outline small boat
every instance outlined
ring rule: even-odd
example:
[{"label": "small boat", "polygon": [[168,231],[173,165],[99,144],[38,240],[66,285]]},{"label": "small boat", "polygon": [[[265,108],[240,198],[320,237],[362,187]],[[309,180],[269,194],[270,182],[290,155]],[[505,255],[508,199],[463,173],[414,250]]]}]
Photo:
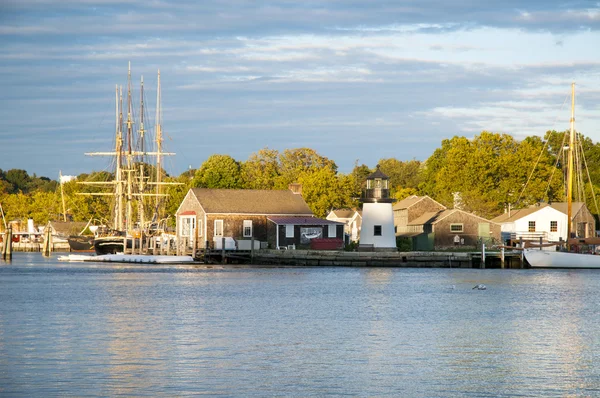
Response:
[{"label": "small boat", "polygon": [[194,259],[190,256],[145,255],[133,255],[118,253],[119,254],[95,255],[73,255],[59,256],[57,260],[65,262],[99,262],[122,263],[153,264],[178,264],[195,263]]}]

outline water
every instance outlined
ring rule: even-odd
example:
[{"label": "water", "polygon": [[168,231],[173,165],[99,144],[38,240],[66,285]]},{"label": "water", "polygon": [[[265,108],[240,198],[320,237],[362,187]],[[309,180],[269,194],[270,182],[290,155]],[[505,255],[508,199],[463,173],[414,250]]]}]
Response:
[{"label": "water", "polygon": [[[157,266],[61,263],[34,253],[16,253],[11,264],[0,262],[0,394],[4,396],[183,396],[190,395],[233,396],[323,396],[327,395],[432,397],[437,396],[600,396],[599,334],[600,272],[592,270],[510,270],[347,268]],[[480,282],[488,286],[485,292],[471,289]]]}]

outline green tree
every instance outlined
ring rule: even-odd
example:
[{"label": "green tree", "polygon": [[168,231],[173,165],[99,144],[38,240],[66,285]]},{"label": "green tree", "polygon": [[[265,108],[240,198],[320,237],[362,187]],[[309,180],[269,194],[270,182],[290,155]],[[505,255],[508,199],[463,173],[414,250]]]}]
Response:
[{"label": "green tree", "polygon": [[192,187],[215,188],[219,188],[232,189],[241,187],[241,175],[240,164],[229,155],[220,155],[216,154],[210,156],[201,166],[197,171],[192,181]]},{"label": "green tree", "polygon": [[298,182],[302,184],[302,195],[306,202],[317,217],[325,217],[330,210],[336,208],[350,208],[358,204],[352,199],[354,192],[354,183],[351,176],[339,175],[336,172],[330,165],[325,167],[315,168],[303,171],[298,178]]},{"label": "green tree", "polygon": [[276,178],[275,189],[287,189],[290,183],[298,182],[300,175],[307,171],[327,167],[334,171],[337,171],[337,165],[329,159],[320,155],[312,149],[308,148],[297,148],[295,149],[286,149],[279,157],[279,176]]},{"label": "green tree", "polygon": [[247,161],[243,163],[241,168],[242,184],[244,188],[251,189],[274,189],[277,181],[280,175],[279,170],[279,151],[265,148],[255,153],[252,154]]}]

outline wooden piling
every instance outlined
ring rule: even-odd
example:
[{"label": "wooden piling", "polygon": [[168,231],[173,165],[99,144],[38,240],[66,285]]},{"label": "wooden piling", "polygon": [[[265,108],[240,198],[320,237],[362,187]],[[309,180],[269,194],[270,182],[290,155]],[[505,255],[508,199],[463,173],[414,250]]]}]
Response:
[{"label": "wooden piling", "polygon": [[222,237],[221,240],[221,259],[221,263],[223,263],[223,265],[226,261],[225,260],[225,237]]},{"label": "wooden piling", "polygon": [[253,264],[254,254],[254,243],[255,241],[253,236],[251,239],[250,262],[252,264]]},{"label": "wooden piling", "polygon": [[12,237],[12,227],[8,227],[5,233],[4,240],[2,255],[2,256],[5,261],[9,261],[12,260],[12,244],[13,246]]},{"label": "wooden piling", "polygon": [[501,258],[500,256],[501,262],[501,269],[505,269],[505,248],[503,247],[501,247]]},{"label": "wooden piling", "polygon": [[486,256],[485,249],[485,243],[482,243],[482,250],[481,263],[481,267],[479,268],[485,269]]}]

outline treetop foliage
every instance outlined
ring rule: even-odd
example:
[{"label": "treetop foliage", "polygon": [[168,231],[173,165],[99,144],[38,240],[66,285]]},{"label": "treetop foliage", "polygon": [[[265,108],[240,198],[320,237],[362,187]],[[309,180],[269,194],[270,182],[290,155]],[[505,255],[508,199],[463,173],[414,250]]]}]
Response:
[{"label": "treetop foliage", "polygon": [[[565,196],[563,185],[565,163],[564,152],[564,132],[548,131],[543,138],[534,136],[518,141],[509,135],[484,131],[472,139],[460,136],[445,139],[426,161],[385,158],[379,160],[380,170],[390,178],[391,195],[399,200],[411,195],[428,195],[452,209],[456,197],[460,198],[461,208],[488,219],[500,215],[509,204],[514,208],[525,207],[540,201],[563,201]],[[172,217],[190,187],[237,189],[287,189],[290,183],[302,183],[304,198],[317,217],[324,217],[331,210],[337,208],[357,208],[366,177],[375,170],[375,165],[369,167],[356,161],[353,170],[347,174],[339,173],[335,162],[309,148],[297,148],[280,151],[266,147],[250,155],[246,161],[239,161],[226,154],[214,154],[195,168],[174,177],[163,174],[163,181],[181,183],[165,189],[170,196],[162,205]],[[44,177],[31,176],[24,170],[13,169],[6,171],[0,170],[0,200],[8,219],[33,217],[37,224],[60,218],[62,213],[59,183]],[[111,209],[106,198],[76,195],[85,188],[75,182],[63,183],[67,212],[75,221],[85,221],[91,218],[110,218]],[[600,181],[600,145],[585,137],[581,137],[580,157],[585,158],[592,181]],[[95,181],[106,181],[114,178],[109,172],[94,172],[78,176],[78,180]],[[578,190],[592,212],[597,214],[591,189],[583,187]],[[152,165],[144,165],[149,180],[153,180],[154,170]]]}]

